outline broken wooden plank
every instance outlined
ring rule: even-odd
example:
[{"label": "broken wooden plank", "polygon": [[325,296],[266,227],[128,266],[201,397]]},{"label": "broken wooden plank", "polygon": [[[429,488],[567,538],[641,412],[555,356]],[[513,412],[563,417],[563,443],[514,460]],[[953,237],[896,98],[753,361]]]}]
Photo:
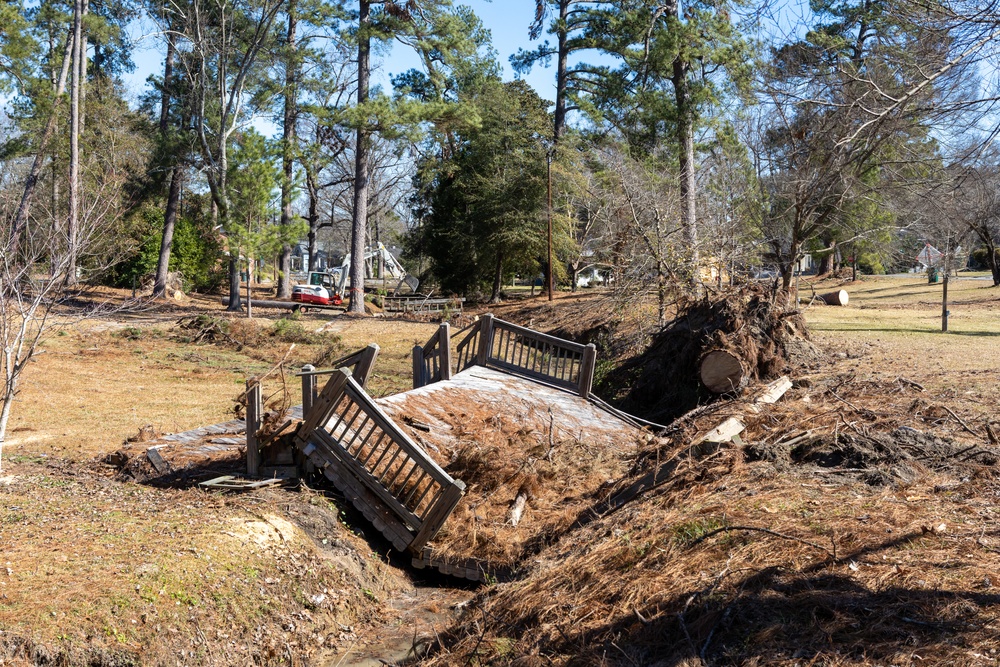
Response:
[{"label": "broken wooden plank", "polygon": [[263,413],[263,402],[261,384],[255,379],[247,380],[246,425],[246,470],[249,477],[257,477],[261,461],[260,444],[258,437],[258,432],[261,427],[261,421]]},{"label": "broken wooden plank", "polygon": [[696,440],[694,444],[702,442],[719,443],[729,442],[735,437],[739,435],[746,427],[744,423],[735,417],[729,417],[700,438]]},{"label": "broken wooden plank", "polygon": [[201,482],[199,486],[210,489],[227,490],[236,490],[241,491],[267,487],[270,486],[280,485],[286,480],[279,478],[260,480],[251,480],[230,475],[226,475]]},{"label": "broken wooden plank", "polygon": [[[746,426],[743,421],[734,416],[730,416],[703,435],[695,439],[692,444],[697,445],[703,442],[714,443],[724,443],[729,442],[745,430]],[[765,406],[776,402],[793,386],[789,376],[782,376],[767,385],[762,393],[749,405],[744,408],[744,412],[752,414],[759,414]]]},{"label": "broken wooden plank", "polygon": [[749,412],[758,413],[762,410],[764,405],[775,403],[794,385],[788,376],[782,376],[767,385],[763,393],[759,395],[748,409]]},{"label": "broken wooden plank", "polygon": [[270,465],[260,467],[260,475],[265,481],[294,479],[298,477],[298,468],[294,465]]},{"label": "broken wooden plank", "polygon": [[170,465],[155,448],[151,448],[146,451],[146,456],[157,472],[162,475],[170,473],[172,469]]}]

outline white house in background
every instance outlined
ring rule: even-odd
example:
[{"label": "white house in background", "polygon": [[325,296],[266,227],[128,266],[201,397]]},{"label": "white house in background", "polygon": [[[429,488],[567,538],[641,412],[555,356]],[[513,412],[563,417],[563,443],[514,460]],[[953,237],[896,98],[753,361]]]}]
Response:
[{"label": "white house in background", "polygon": [[609,282],[608,269],[605,267],[595,266],[591,266],[584,269],[577,274],[576,283],[578,287],[603,286]]},{"label": "white house in background", "polygon": [[815,272],[816,268],[816,263],[811,253],[806,253],[797,261],[793,267],[793,273],[807,274]]}]

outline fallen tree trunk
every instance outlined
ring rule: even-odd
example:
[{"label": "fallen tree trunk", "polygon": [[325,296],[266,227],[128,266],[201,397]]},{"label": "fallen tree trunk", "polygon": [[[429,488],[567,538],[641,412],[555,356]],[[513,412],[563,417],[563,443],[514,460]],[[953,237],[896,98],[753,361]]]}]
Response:
[{"label": "fallen tree trunk", "polygon": [[709,390],[718,394],[738,391],[746,386],[750,376],[747,366],[737,353],[729,350],[716,349],[710,351],[703,356],[699,365],[699,373],[702,384]]},{"label": "fallen tree trunk", "polygon": [[827,305],[842,306],[847,306],[849,302],[849,296],[846,290],[839,290],[825,294],[819,296]]},{"label": "fallen tree trunk", "polygon": [[[345,310],[342,306],[325,305],[312,303],[307,303],[295,301],[264,300],[252,299],[252,307],[260,308],[285,309],[295,310],[300,309],[314,309]],[[230,301],[229,297],[223,297],[221,300],[222,305],[228,306]]]}]

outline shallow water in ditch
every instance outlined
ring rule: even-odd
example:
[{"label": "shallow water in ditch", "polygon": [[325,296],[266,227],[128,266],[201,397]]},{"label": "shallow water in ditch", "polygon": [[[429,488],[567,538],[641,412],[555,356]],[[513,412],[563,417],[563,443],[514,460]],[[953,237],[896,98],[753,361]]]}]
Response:
[{"label": "shallow water in ditch", "polygon": [[404,595],[390,601],[390,605],[400,613],[396,619],[376,632],[375,640],[359,641],[348,649],[330,656],[324,663],[330,667],[381,667],[404,662],[415,657],[426,644],[450,625],[459,616],[461,607],[475,596],[475,591],[470,588],[453,588],[420,583],[408,595]]}]

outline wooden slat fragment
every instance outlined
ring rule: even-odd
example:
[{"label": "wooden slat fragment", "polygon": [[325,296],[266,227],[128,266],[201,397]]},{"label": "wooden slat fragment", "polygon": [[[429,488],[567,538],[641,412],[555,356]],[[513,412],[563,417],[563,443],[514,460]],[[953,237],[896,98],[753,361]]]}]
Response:
[{"label": "wooden slat fragment", "polygon": [[155,448],[151,448],[146,451],[146,456],[157,472],[162,475],[170,473],[172,469],[170,465]]}]

